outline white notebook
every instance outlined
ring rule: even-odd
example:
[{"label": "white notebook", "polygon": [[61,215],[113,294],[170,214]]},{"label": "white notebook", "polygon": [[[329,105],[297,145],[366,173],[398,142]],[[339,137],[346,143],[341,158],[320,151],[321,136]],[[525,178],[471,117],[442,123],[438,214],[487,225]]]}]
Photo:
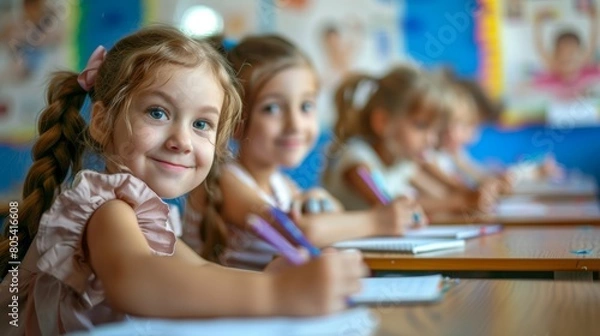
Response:
[{"label": "white notebook", "polygon": [[568,201],[545,203],[533,201],[520,203],[514,202],[503,202],[499,204],[496,209],[496,216],[502,218],[511,218],[546,217],[550,218],[589,217],[600,217],[600,208],[595,200],[582,202],[576,201]]},{"label": "white notebook", "polygon": [[405,233],[404,237],[417,238],[436,238],[459,239],[467,239],[500,232],[502,230],[502,226],[498,224],[486,225],[453,225],[435,225],[426,227],[421,229],[411,230]]},{"label": "white notebook", "polygon": [[123,322],[105,325],[87,332],[80,332],[67,334],[71,336],[95,335],[100,336],[120,336],[124,335],[139,336],[145,335],[160,336],[194,336],[199,335],[222,336],[279,336],[283,335],[296,336],[322,335],[341,336],[363,336],[372,335],[377,328],[379,323],[378,319],[365,307],[359,307],[329,316],[305,318],[287,318],[283,317],[265,318],[214,319],[196,320],[175,320],[131,318]]},{"label": "white notebook", "polygon": [[571,178],[561,182],[544,181],[522,182],[516,183],[513,189],[513,193],[518,194],[528,194],[554,196],[570,196],[593,195],[597,193],[596,181],[593,178],[585,177],[576,178]]},{"label": "white notebook", "polygon": [[434,251],[447,249],[464,248],[465,244],[465,241],[460,239],[435,239],[395,237],[380,237],[376,238],[369,238],[345,241],[334,244],[334,247],[342,249],[358,249],[363,251],[384,252],[390,252],[409,253],[414,254]]},{"label": "white notebook", "polygon": [[433,275],[429,276],[403,277],[390,277],[368,278],[362,279],[362,291],[351,298],[352,303],[357,304],[366,304],[393,303],[397,304],[418,303],[434,302],[439,300],[442,296],[443,280],[441,275]]}]

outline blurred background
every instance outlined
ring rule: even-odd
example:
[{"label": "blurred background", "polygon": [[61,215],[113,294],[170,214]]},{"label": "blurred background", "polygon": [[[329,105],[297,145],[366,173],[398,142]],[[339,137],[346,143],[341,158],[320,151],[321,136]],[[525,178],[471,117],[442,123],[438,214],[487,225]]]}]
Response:
[{"label": "blurred background", "polygon": [[[279,33],[296,42],[313,60],[321,75],[322,91],[318,106],[322,133],[319,143],[300,168],[289,172],[303,188],[317,185],[325,161],[324,150],[332,137],[329,130],[335,119],[331,95],[338,81],[349,71],[364,71],[379,75],[395,63],[408,62],[432,69],[450,68],[459,76],[477,80],[490,96],[504,106],[497,120],[481,127],[480,138],[470,148],[472,155],[483,163],[500,168],[516,162],[539,160],[550,153],[566,168],[591,175],[600,181],[600,161],[595,157],[600,151],[599,107],[600,103],[600,69],[598,65],[596,0],[268,0],[0,0],[0,200],[18,198],[21,183],[31,162],[30,149],[35,136],[36,118],[44,103],[48,73],[62,69],[81,70],[93,50],[100,44],[110,48],[119,38],[153,22],[171,24],[194,36],[223,35],[231,45],[247,34]],[[557,63],[566,75],[571,71],[585,74],[566,83],[550,76],[540,50],[557,57]],[[581,70],[573,60],[587,49],[591,50],[592,62]],[[572,44],[558,43],[557,36],[570,32]]]}]

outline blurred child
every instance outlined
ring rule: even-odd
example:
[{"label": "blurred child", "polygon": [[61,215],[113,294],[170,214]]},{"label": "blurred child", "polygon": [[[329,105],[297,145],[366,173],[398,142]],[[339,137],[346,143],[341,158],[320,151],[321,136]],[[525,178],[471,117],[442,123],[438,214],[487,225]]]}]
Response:
[{"label": "blurred child", "polygon": [[446,79],[446,91],[450,94],[451,103],[441,128],[438,146],[428,154],[428,160],[422,165],[423,169],[453,190],[467,192],[471,190],[478,190],[482,193],[487,195],[489,201],[493,201],[497,192],[509,193],[516,181],[539,179],[550,177],[558,177],[561,173],[560,168],[550,155],[541,163],[522,163],[509,167],[505,172],[494,172],[481,166],[472,159],[465,148],[477,141],[478,135],[478,129],[484,121],[494,119],[499,113],[500,107],[491,101],[476,82],[456,78],[449,74]]},{"label": "blurred child", "polygon": [[[317,246],[326,246],[338,241],[376,235],[398,235],[414,223],[412,215],[417,209],[409,201],[399,200],[387,206],[371,211],[343,213],[339,202],[322,189],[315,189],[304,192],[280,171],[281,167],[296,167],[302,162],[314,144],[318,134],[317,112],[315,101],[319,88],[317,75],[309,59],[289,41],[277,36],[247,37],[228,53],[228,58],[243,85],[243,122],[238,126],[235,135],[239,145],[239,155],[237,161],[225,165],[218,181],[208,180],[220,185],[220,192],[204,194],[202,187],[192,192],[186,213],[198,214],[195,220],[201,219],[200,234],[202,241],[202,256],[237,267],[260,268],[273,257],[274,251],[247,231],[246,218],[249,213],[258,213],[278,227],[269,212],[269,207],[275,207],[291,215],[310,241]],[[301,214],[302,204],[317,204],[316,214]],[[193,222],[187,222],[191,226],[198,224]],[[186,215],[190,220],[194,216]]]},{"label": "blurred child", "polygon": [[[467,209],[477,210],[481,206],[479,194],[463,193],[455,193],[450,196],[451,190],[424,171],[418,165],[426,159],[426,154],[436,144],[440,125],[445,112],[449,107],[449,100],[441,85],[430,75],[408,66],[403,66],[394,69],[380,79],[358,74],[347,78],[338,89],[336,96],[339,117],[335,128],[336,142],[332,150],[332,158],[325,177],[325,184],[329,191],[349,209],[364,209],[382,203],[361,178],[358,172],[364,168],[380,179],[380,187],[390,198],[407,197],[415,197],[428,214],[443,212],[461,212]],[[366,104],[357,107],[357,98],[366,84],[372,88],[367,94]]]},{"label": "blurred child", "polygon": [[[33,148],[34,162],[27,176],[17,222],[13,215],[5,227],[0,247],[3,282],[0,287],[3,317],[9,317],[10,305],[19,307],[18,323],[2,323],[1,335],[57,335],[85,329],[93,329],[95,325],[126,319],[128,315],[164,318],[182,318],[230,316],[314,315],[344,309],[347,296],[358,290],[360,276],[364,272],[360,254],[331,252],[297,267],[283,268],[273,273],[254,273],[224,268],[201,259],[175,236],[168,221],[168,206],[160,199],[180,197],[204,181],[214,163],[225,158],[230,133],[241,109],[241,102],[228,68],[219,54],[205,44],[195,42],[173,28],[151,27],[139,31],[117,42],[110,51],[97,48],[83,73],[61,72],[53,76],[48,91],[48,105],[39,118],[39,138]],[[94,149],[106,159],[106,171],[81,170],[83,153]],[[88,92],[92,103],[92,116],[89,127],[79,113]],[[70,175],[74,175],[72,186],[62,185]],[[17,274],[13,263],[20,262]],[[13,289],[15,282],[18,286],[18,296]]]},{"label": "blurred child", "polygon": [[554,95],[564,98],[573,98],[581,94],[589,87],[590,83],[599,81],[600,72],[594,58],[596,51],[598,35],[598,23],[596,9],[593,4],[587,11],[590,22],[590,39],[587,47],[583,45],[580,37],[576,32],[569,30],[561,31],[555,38],[554,49],[550,52],[543,46],[542,27],[543,22],[555,16],[554,12],[548,9],[543,10],[536,13],[534,25],[534,41],[536,49],[548,73],[537,77],[534,82],[534,86],[543,88]]}]

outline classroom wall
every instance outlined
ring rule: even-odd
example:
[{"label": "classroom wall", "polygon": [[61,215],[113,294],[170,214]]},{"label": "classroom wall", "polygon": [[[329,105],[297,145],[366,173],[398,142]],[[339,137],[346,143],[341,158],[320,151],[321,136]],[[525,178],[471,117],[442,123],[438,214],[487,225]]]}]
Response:
[{"label": "classroom wall", "polygon": [[[445,62],[453,62],[459,73],[469,76],[476,76],[478,67],[473,42],[473,25],[458,33],[441,53],[427,54],[427,32],[436,37],[446,25],[452,25],[448,17],[472,7],[474,0],[411,0],[403,1],[381,0],[352,0],[354,4],[365,9],[353,14],[345,0],[307,1],[307,7],[299,10],[306,17],[298,18],[290,13],[276,16],[274,24],[269,21],[269,15],[273,15],[273,0],[230,0],[226,1],[208,0],[163,1],[159,0],[131,0],[81,1],[67,0],[72,4],[78,5],[78,10],[70,13],[76,17],[77,33],[70,47],[76,55],[87,55],[75,58],[70,67],[76,71],[82,68],[92,50],[99,44],[110,46],[120,37],[136,29],[145,23],[154,21],[173,23],[183,5],[194,3],[206,4],[226,14],[233,26],[228,28],[233,31],[246,27],[245,33],[277,30],[289,36],[302,45],[317,63],[322,63],[321,45],[315,37],[324,22],[354,15],[359,22],[368,22],[364,31],[368,38],[356,59],[355,67],[375,72],[381,71],[388,62],[406,61],[417,62],[430,66]],[[593,175],[600,181],[600,161],[594,157],[600,146],[600,128],[594,127],[553,129],[538,125],[510,129],[488,126],[482,130],[480,142],[470,149],[475,158],[488,163],[496,156],[496,163],[507,164],[535,157],[547,152],[554,152],[557,159],[569,168],[574,168]],[[31,141],[0,141],[0,157],[4,163],[0,167],[0,199],[17,197],[19,186],[31,162],[30,153]],[[318,186],[320,172],[324,169],[326,160],[325,148],[332,137],[327,127],[323,127],[323,133],[317,146],[301,167],[289,172],[302,187]],[[321,111],[329,116],[322,120],[323,126],[331,122],[331,105]],[[38,90],[30,94],[43,98],[43,90]],[[242,15],[244,22],[238,22]],[[431,10],[432,6],[440,10]]]}]

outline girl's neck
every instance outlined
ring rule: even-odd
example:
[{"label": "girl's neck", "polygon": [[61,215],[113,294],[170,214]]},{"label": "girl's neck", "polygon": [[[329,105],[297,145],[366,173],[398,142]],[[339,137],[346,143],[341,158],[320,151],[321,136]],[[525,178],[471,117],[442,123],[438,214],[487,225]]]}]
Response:
[{"label": "girl's neck", "polygon": [[389,151],[386,147],[383,141],[379,140],[377,140],[372,143],[373,148],[379,157],[382,162],[387,166],[391,166],[399,161],[397,158],[395,158],[393,154],[389,152]]},{"label": "girl's neck", "polygon": [[460,153],[461,149],[460,147],[450,146],[442,146],[441,149],[441,151],[445,152],[452,155],[456,155],[456,154]]},{"label": "girl's neck", "polygon": [[254,156],[240,149],[238,163],[250,174],[257,184],[261,189],[269,194],[274,193],[271,189],[270,181],[271,177],[277,170],[277,166],[270,164],[266,164],[257,162]]}]

